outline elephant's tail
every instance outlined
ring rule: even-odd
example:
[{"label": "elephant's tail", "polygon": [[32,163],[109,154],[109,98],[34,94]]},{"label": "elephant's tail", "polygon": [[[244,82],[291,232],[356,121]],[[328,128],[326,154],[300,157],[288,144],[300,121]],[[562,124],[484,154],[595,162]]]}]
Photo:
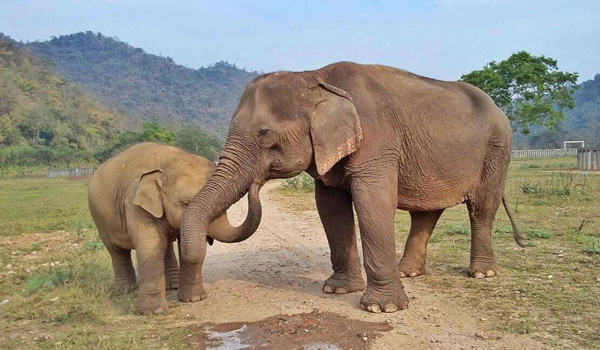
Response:
[{"label": "elephant's tail", "polygon": [[517,244],[522,247],[525,247],[524,242],[523,244],[524,237],[518,228],[513,217],[506,200],[505,196],[502,196],[502,201],[503,205],[511,223],[513,230],[514,238]]}]

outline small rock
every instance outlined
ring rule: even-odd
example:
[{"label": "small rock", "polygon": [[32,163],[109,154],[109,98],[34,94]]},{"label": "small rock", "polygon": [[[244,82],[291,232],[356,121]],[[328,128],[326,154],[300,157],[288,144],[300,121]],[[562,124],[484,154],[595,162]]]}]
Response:
[{"label": "small rock", "polygon": [[362,339],[361,337],[362,341],[367,342],[368,341],[368,337],[362,337]]},{"label": "small rock", "polygon": [[437,311],[437,307],[433,307],[434,312],[436,309]]},{"label": "small rock", "polygon": [[10,269],[14,266],[12,264],[8,264],[5,266],[9,269]]},{"label": "small rock", "polygon": [[60,299],[59,298],[58,296],[56,297],[51,299],[48,301],[54,302]]},{"label": "small rock", "polygon": [[9,302],[9,299],[6,299],[1,302],[0,301],[0,305],[3,305]]},{"label": "small rock", "polygon": [[48,340],[52,338],[48,335],[41,335],[36,338],[36,341],[43,342],[47,341]]},{"label": "small rock", "polygon": [[480,321],[487,321],[487,319],[485,318],[480,318]]},{"label": "small rock", "polygon": [[55,265],[55,264],[53,261],[51,264],[50,262],[50,267],[54,267]]},{"label": "small rock", "polygon": [[488,338],[485,336],[481,333],[475,333],[475,337],[479,339],[485,340]]},{"label": "small rock", "polygon": [[552,279],[553,277],[553,275],[548,275],[547,277],[548,279]]}]

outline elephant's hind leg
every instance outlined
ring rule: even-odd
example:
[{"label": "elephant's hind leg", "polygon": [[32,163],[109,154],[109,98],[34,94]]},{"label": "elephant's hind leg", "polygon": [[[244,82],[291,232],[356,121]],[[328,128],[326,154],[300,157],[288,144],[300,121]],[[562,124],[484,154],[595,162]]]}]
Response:
[{"label": "elephant's hind leg", "polygon": [[124,249],[116,247],[110,241],[106,241],[103,237],[105,235],[100,235],[111,257],[114,274],[114,284],[116,289],[121,292],[128,292],[134,290],[136,286],[136,276],[131,257],[131,251],[128,249]]},{"label": "elephant's hind leg", "polygon": [[492,190],[488,192],[483,191],[474,198],[469,199],[467,202],[471,226],[471,250],[470,265],[468,271],[471,276],[477,278],[492,277],[498,274],[499,269],[494,257],[492,246],[492,232],[494,219],[501,200],[501,193],[497,190]]},{"label": "elephant's hind leg", "polygon": [[410,211],[411,219],[411,228],[405,246],[403,255],[398,265],[401,277],[413,277],[421,275],[426,272],[426,255],[427,245],[433,231],[443,211],[442,209],[437,211],[426,212]]},{"label": "elephant's hind leg", "polygon": [[324,282],[323,289],[324,293],[331,293],[342,294],[365,290],[365,284],[361,274],[360,261],[358,254],[351,194],[335,188],[325,186],[321,181],[316,180],[315,197],[318,211],[330,246],[333,274]]},{"label": "elephant's hind leg", "polygon": [[179,267],[176,255],[175,254],[173,246],[173,242],[169,242],[167,246],[165,254],[165,268],[166,288],[167,290],[178,289],[179,287]]}]

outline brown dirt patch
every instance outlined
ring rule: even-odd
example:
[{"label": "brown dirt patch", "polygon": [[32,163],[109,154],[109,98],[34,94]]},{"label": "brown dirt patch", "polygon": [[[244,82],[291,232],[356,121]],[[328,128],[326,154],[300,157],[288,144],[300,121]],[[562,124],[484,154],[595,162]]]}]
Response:
[{"label": "brown dirt patch", "polygon": [[332,313],[315,310],[311,313],[306,313],[290,315],[275,315],[259,321],[243,323],[239,322],[216,324],[206,324],[203,328],[205,342],[204,349],[276,349],[280,350],[293,349],[332,349],[369,349],[373,342],[385,332],[391,331],[393,327],[385,322],[371,322],[354,320]]}]

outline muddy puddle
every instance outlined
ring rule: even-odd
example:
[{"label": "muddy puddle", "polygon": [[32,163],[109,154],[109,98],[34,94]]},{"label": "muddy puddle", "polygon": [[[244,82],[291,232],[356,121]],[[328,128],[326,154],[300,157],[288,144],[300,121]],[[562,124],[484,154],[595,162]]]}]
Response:
[{"label": "muddy puddle", "polygon": [[241,323],[205,324],[202,329],[204,341],[203,348],[214,350],[269,349],[285,350],[289,349],[316,350],[368,349],[376,339],[393,328],[385,322],[381,323],[352,320],[333,313],[315,311],[311,313],[288,315],[277,315],[255,322]]}]

